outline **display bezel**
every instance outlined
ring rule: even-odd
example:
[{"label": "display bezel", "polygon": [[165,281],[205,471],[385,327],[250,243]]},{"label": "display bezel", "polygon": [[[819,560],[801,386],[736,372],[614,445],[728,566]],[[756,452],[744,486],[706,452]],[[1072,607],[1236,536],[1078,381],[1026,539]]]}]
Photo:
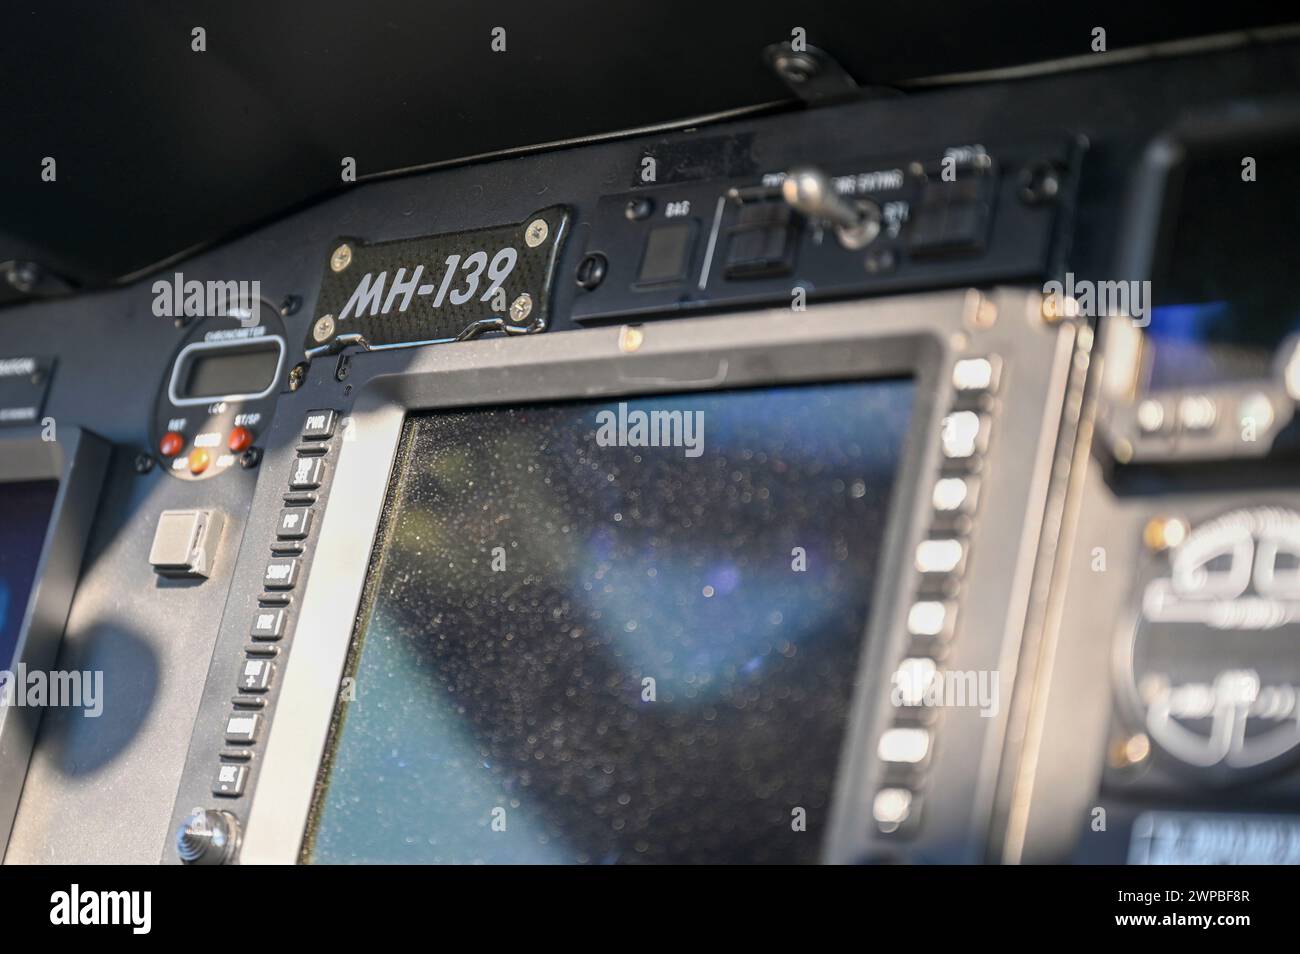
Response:
[{"label": "display bezel", "polygon": [[[175,407],[186,407],[210,405],[221,402],[257,401],[268,397],[275,391],[282,377],[287,353],[285,339],[279,335],[273,334],[244,339],[215,341],[196,341],[184,346],[174,360],[168,386],[167,397]],[[263,350],[272,345],[277,353],[275,369],[266,387],[257,392],[236,393],[199,396],[182,396],[182,392],[189,388],[189,380],[196,355],[201,353]]]},{"label": "display bezel", "polygon": [[[347,387],[355,389],[305,586],[298,603],[297,638],[284,674],[252,794],[240,857],[244,863],[289,863],[299,861],[379,523],[407,413],[417,411],[905,376],[915,381],[913,414],[897,475],[875,598],[841,754],[822,857],[833,862],[860,860],[872,847],[869,793],[882,777],[875,753],[876,734],[895,714],[887,682],[906,645],[904,620],[917,583],[910,553],[932,524],[931,485],[941,465],[937,435],[952,398],[951,363],[959,356],[1021,350],[1033,356],[1014,371],[1030,398],[1017,404],[999,455],[1010,455],[1004,470],[1005,488],[983,494],[981,509],[1000,523],[984,545],[988,591],[970,596],[973,637],[958,655],[1014,675],[1020,629],[1006,622],[1027,607],[1031,572],[1006,573],[1004,567],[1034,553],[1042,515],[1031,501],[1045,499],[1052,456],[1038,451],[1057,436],[1076,329],[1072,323],[1044,324],[1036,295],[1010,290],[987,302],[1007,314],[1002,326],[977,334],[972,307],[984,299],[975,292],[955,291],[882,301],[819,306],[805,315],[779,310],[624,327],[351,356]],[[999,718],[953,717],[951,769],[978,773],[981,755],[1002,730],[1005,714]],[[339,393],[333,360],[317,360],[297,402],[304,412]],[[979,792],[951,804],[954,814],[989,816],[996,777],[983,774]]]},{"label": "display bezel", "polygon": [[[831,381],[802,381],[752,387],[728,387],[707,391],[681,391],[659,392],[658,396],[669,400],[743,397],[771,394],[773,389],[786,396],[803,388],[856,386],[856,397],[866,402],[881,394],[883,388],[905,388],[906,408],[897,431],[897,445],[890,450],[890,468],[879,475],[881,482],[875,486],[886,490],[884,531],[886,535],[893,524],[892,509],[897,503],[900,471],[908,445],[914,441],[913,409],[917,388],[914,376],[873,376],[865,378],[839,379]],[[367,632],[376,610],[378,593],[386,587],[380,580],[384,563],[394,557],[390,550],[396,526],[402,523],[401,490],[420,467],[412,451],[420,425],[431,418],[428,412],[409,412],[406,416],[376,540],[349,653],[345,678],[356,682],[359,657],[368,637]],[[336,706],[330,735],[326,745],[322,768],[303,846],[303,861],[311,861],[319,821],[331,783],[331,771],[342,763],[337,747],[347,714],[348,705],[341,696]],[[610,406],[602,401],[577,400],[573,401],[515,404],[475,408],[460,414],[477,414],[519,410],[540,417],[550,412],[574,413],[583,408],[591,412]],[[876,580],[887,562],[886,539],[878,538],[871,546],[876,571],[858,580],[850,589],[876,597]],[[838,631],[853,640],[853,647],[835,664],[851,668],[858,663],[874,606],[870,604],[862,628],[854,627]],[[853,413],[847,405],[856,399],[854,392],[837,395],[830,414]],[[843,695],[844,717],[835,728],[846,733],[853,697],[851,690]],[[854,432],[875,441],[876,428],[881,426],[873,415],[866,426]],[[825,391],[805,392],[803,401],[826,396]],[[676,462],[679,467],[694,463],[684,456]],[[555,453],[554,441],[548,441],[547,457]],[[618,400],[638,401],[638,395],[623,395]],[[882,428],[887,434],[893,428],[887,425]],[[667,784],[661,773],[658,784]],[[824,818],[816,826],[825,829]],[[436,410],[433,414],[457,413]],[[648,495],[654,490],[646,484]],[[776,476],[770,469],[763,473]]]},{"label": "display bezel", "polygon": [[[59,483],[38,561],[35,575],[12,658],[0,667],[24,665],[28,670],[49,670],[56,661],[109,457],[108,444],[77,428],[51,422],[52,431],[41,428],[15,429],[0,436],[0,487],[9,482],[49,479]],[[41,715],[41,708],[0,706],[0,857],[7,845]]]},{"label": "display bezel", "polygon": [[[1118,314],[1107,319],[1103,336],[1106,354],[1105,401],[1099,418],[1100,436],[1120,463],[1157,463],[1262,458],[1273,456],[1275,440],[1292,429],[1300,378],[1300,341],[1293,335],[1279,341],[1269,374],[1163,386],[1151,384],[1159,343],[1143,323]],[[1185,194],[1184,182],[1190,163],[1209,157],[1246,157],[1260,146],[1272,147],[1300,139],[1300,108],[1291,102],[1280,102],[1250,113],[1223,110],[1193,115],[1155,138],[1147,147],[1131,189],[1117,264],[1120,279],[1135,282],[1156,282],[1168,257],[1181,206],[1186,202],[1211,201],[1210,197]],[[1172,423],[1182,399],[1209,399],[1219,411],[1211,425],[1182,439],[1177,428],[1160,425],[1150,432],[1138,420],[1142,405],[1161,405],[1163,421]],[[1247,398],[1268,403],[1267,422],[1251,412],[1251,439],[1242,439],[1244,417],[1234,414]]]}]

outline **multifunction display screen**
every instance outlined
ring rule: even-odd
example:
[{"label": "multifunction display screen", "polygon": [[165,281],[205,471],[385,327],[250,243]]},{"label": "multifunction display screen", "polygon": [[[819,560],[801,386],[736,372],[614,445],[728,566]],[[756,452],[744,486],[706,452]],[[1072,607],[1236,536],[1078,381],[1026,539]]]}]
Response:
[{"label": "multifunction display screen", "polygon": [[0,669],[9,669],[13,661],[19,633],[35,578],[42,549],[58,490],[58,482],[54,480],[29,481],[0,483]]},{"label": "multifunction display screen", "polygon": [[1228,151],[1194,155],[1173,171],[1166,199],[1167,209],[1151,285],[1154,306],[1146,333],[1150,344],[1146,385],[1153,390],[1194,387],[1270,377],[1288,339],[1300,333],[1300,285],[1296,271],[1300,242],[1297,237],[1296,196],[1300,194],[1300,139],[1242,144]]},{"label": "multifunction display screen", "polygon": [[912,380],[890,379],[422,414],[408,418],[307,845],[307,860],[464,863],[811,862],[820,857],[913,403]]}]

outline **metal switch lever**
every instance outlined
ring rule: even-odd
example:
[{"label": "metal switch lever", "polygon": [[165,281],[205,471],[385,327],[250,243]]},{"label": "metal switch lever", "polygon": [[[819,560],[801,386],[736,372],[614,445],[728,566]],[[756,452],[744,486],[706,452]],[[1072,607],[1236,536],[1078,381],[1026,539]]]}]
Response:
[{"label": "metal switch lever", "polygon": [[861,212],[838,194],[825,174],[813,167],[800,167],[788,171],[782,183],[782,195],[786,202],[796,210],[812,218],[824,220],[838,227],[851,228],[859,225],[863,216]]},{"label": "metal switch lever", "polygon": [[800,167],[789,170],[782,183],[782,196],[789,205],[809,218],[825,221],[834,226],[837,238],[844,247],[855,250],[863,248],[876,238],[881,228],[881,213],[879,207],[870,200],[848,200],[838,194],[827,176],[815,167]]}]

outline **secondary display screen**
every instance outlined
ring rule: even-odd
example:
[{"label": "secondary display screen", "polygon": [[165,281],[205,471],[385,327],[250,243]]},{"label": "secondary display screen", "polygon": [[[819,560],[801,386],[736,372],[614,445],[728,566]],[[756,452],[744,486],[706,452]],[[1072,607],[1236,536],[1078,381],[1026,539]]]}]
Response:
[{"label": "secondary display screen", "polygon": [[909,378],[421,414],[408,419],[367,588],[358,639],[322,775],[304,857],[309,861],[435,863],[812,862],[821,853],[897,476],[910,423],[914,388]]},{"label": "secondary display screen", "polygon": [[184,392],[179,397],[188,398],[219,397],[230,395],[260,394],[273,384],[279,361],[279,350],[274,344],[227,350],[198,352],[191,356],[185,378]]},{"label": "secondary display screen", "polygon": [[[1300,283],[1297,279],[1296,195],[1300,195],[1300,161],[1295,158],[1300,141],[1242,144],[1223,155],[1194,155],[1173,174],[1166,202],[1173,203],[1164,223],[1151,289],[1154,304],[1146,334],[1150,345],[1146,385],[1152,390],[1192,387],[1271,377],[1274,355],[1288,336],[1300,333]],[[1243,155],[1253,160],[1253,179],[1244,178]]]},{"label": "secondary display screen", "polygon": [[39,560],[58,490],[58,483],[55,479],[0,483],[0,669],[9,669],[13,661],[19,633],[35,578]]}]

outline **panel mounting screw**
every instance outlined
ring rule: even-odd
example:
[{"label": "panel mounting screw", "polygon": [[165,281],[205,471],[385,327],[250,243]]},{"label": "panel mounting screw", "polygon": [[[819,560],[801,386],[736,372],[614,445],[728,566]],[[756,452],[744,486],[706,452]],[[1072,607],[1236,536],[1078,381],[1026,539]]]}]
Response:
[{"label": "panel mounting screw", "polygon": [[967,324],[977,330],[986,330],[996,323],[998,315],[996,303],[976,289],[968,289],[964,301],[964,316]]},{"label": "panel mounting screw", "polygon": [[332,254],[330,260],[330,268],[336,273],[341,272],[349,266],[352,260],[352,249],[346,242],[335,249]]},{"label": "panel mounting screw", "polygon": [[549,227],[545,220],[538,218],[529,223],[525,232],[525,240],[527,245],[531,248],[536,248],[546,241],[549,234]]},{"label": "panel mounting screw", "polygon": [[644,332],[638,326],[626,325],[621,327],[619,334],[619,348],[621,352],[630,354],[639,350],[644,340]]},{"label": "panel mounting screw", "polygon": [[579,287],[589,291],[598,287],[604,280],[608,265],[607,259],[601,253],[589,253],[580,263],[575,274],[575,278]]},{"label": "panel mounting screw", "polygon": [[334,334],[335,328],[334,316],[327,314],[318,319],[313,326],[313,338],[318,342],[325,342]]},{"label": "panel mounting screw", "polygon": [[1143,541],[1149,550],[1156,552],[1177,548],[1186,540],[1189,530],[1188,525],[1182,520],[1176,517],[1155,517],[1148,521],[1143,531]]},{"label": "panel mounting screw", "polygon": [[820,72],[820,65],[815,58],[805,53],[796,52],[780,53],[774,58],[773,66],[780,76],[787,82],[793,85],[801,85]]},{"label": "panel mounting screw", "polygon": [[517,322],[521,322],[528,318],[532,310],[533,304],[531,295],[527,293],[522,293],[510,304],[510,316],[513,321]]},{"label": "panel mounting screw", "polygon": [[1112,744],[1110,755],[1110,762],[1117,769],[1131,768],[1140,765],[1151,755],[1151,745],[1149,737],[1145,734],[1140,732],[1126,738],[1118,740]]},{"label": "panel mounting screw", "polygon": [[288,378],[288,386],[290,391],[295,391],[299,389],[304,382],[308,367],[305,362],[300,362],[293,367],[289,373]]},{"label": "panel mounting screw", "polygon": [[136,456],[134,463],[135,470],[139,474],[145,474],[149,472],[153,469],[155,462],[153,457],[149,454],[141,453]]}]

